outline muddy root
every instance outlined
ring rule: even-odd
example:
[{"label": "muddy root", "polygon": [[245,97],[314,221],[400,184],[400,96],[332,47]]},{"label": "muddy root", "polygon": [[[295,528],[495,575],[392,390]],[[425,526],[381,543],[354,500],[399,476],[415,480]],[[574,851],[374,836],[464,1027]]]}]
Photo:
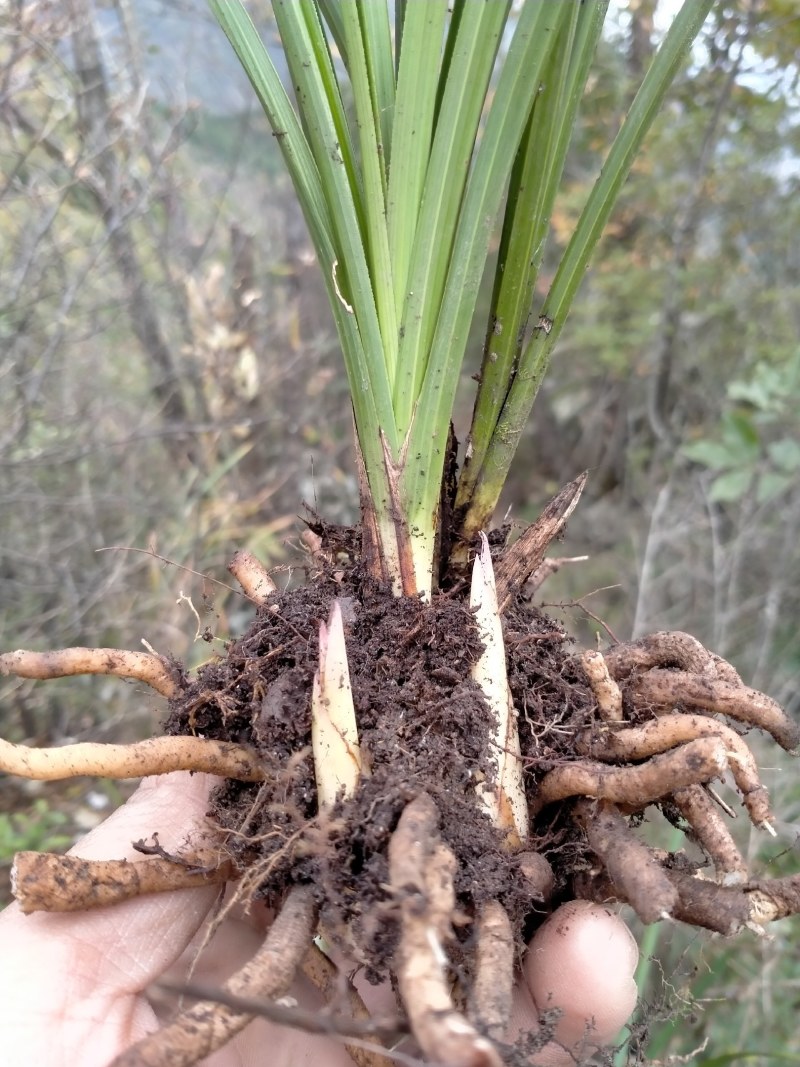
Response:
[{"label": "muddy root", "polygon": [[453,938],[452,923],[456,901],[453,883],[456,867],[455,855],[442,843],[439,833],[439,813],[430,795],[422,794],[405,808],[389,845],[389,866],[391,886],[399,904],[401,919],[400,939],[395,963],[398,985],[413,1033],[425,1055],[443,1067],[502,1067],[500,1056],[490,1041],[479,1033],[455,1007],[451,997],[445,945]]},{"label": "muddy root", "polygon": [[[773,700],[745,686],[732,666],[687,634],[669,631],[600,651],[570,655],[568,635],[519,594],[535,585],[548,539],[562,528],[584,485],[577,478],[512,548],[494,554],[509,686],[524,769],[521,797],[531,821],[515,849],[475,798],[499,779],[505,752],[518,753],[507,734],[498,739],[495,714],[472,673],[484,650],[479,627],[459,584],[429,601],[392,595],[378,572],[358,552],[353,532],[315,523],[308,554],[315,582],[302,590],[277,591],[264,567],[248,553],[238,553],[230,569],[258,610],[250,630],[188,682],[181,668],[157,656],[100,649],[69,649],[50,654],[18,652],[0,656],[0,672],[40,678],[87,672],[137,678],[171,698],[167,735],[134,746],[84,745],[34,750],[0,741],[0,770],[31,778],[61,778],[84,774],[131,778],[183,769],[208,771],[223,778],[210,799],[210,814],[224,844],[212,853],[105,864],[22,853],[13,870],[23,910],[69,910],[103,905],[143,893],[238,878],[238,896],[284,906],[257,956],[215,996],[207,994],[169,1025],[116,1061],[116,1067],[190,1067],[224,1044],[256,1014],[343,1038],[360,1067],[386,1067],[392,1052],[374,1046],[412,1035],[425,1059],[444,1067],[498,1067],[511,1053],[502,1043],[509,1019],[515,962],[540,918],[568,896],[629,903],[646,924],[669,918],[728,935],[800,912],[800,877],[760,881],[749,876],[708,785],[730,772],[752,823],[773,832],[769,799],[743,732],[752,727],[765,730],[790,752],[799,746],[800,729]],[[323,793],[315,775],[313,679],[320,674],[320,646],[314,637],[336,603],[342,650],[325,699],[342,689],[345,665],[352,682],[353,751],[361,753],[352,787]],[[309,945],[318,909],[330,934],[364,970],[369,981],[393,981],[407,1017],[379,1023],[327,958]],[[638,839],[635,827],[648,805],[656,805],[702,848],[714,874],[706,877],[684,855],[659,853]],[[331,1007],[321,1020],[277,1003],[300,965]]]},{"label": "muddy root", "polygon": [[690,826],[690,836],[694,837],[713,865],[717,880],[724,885],[736,885],[746,883],[748,876],[747,865],[714,802],[702,786],[692,785],[674,791],[671,798],[672,803]]},{"label": "muddy root", "polygon": [[671,709],[678,706],[701,708],[709,712],[721,714],[749,726],[753,726],[768,732],[787,752],[794,753],[800,746],[800,726],[792,721],[778,703],[759,691],[718,678],[710,678],[681,671],[654,668],[639,676],[633,686],[633,698],[635,706],[647,708],[659,707]]},{"label": "muddy root", "polygon": [[602,761],[643,760],[701,736],[718,737],[724,742],[732,775],[752,822],[761,828],[774,822],[767,791],[761,782],[755,758],[743,738],[728,726],[714,719],[692,714],[668,713],[639,725],[621,724],[619,728],[611,728],[605,725],[588,728],[577,737],[577,748],[580,753]]},{"label": "muddy root", "polygon": [[16,854],[11,871],[12,891],[23,912],[69,912],[107,906],[142,895],[224,883],[237,877],[233,864],[210,850],[195,853],[179,863],[157,856],[138,861],[116,860],[89,860],[49,853],[21,852]]},{"label": "muddy root", "polygon": [[228,570],[238,582],[246,596],[256,605],[265,605],[270,595],[276,592],[277,588],[271,576],[265,566],[250,552],[243,550],[238,550],[228,566]]},{"label": "muddy root", "polygon": [[484,907],[478,919],[477,928],[477,946],[472,987],[469,995],[467,1013],[469,1019],[480,1032],[499,1042],[503,1040],[508,1029],[511,1016],[515,957],[515,949],[513,933],[507,913],[497,901],[490,901]]},{"label": "muddy root", "polygon": [[638,840],[626,820],[616,806],[606,801],[576,801],[575,810],[579,823],[584,828],[589,846],[601,862],[614,887],[633,908],[646,925],[671,916],[678,900],[678,893],[659,861],[646,846]]},{"label": "muddy root", "polygon": [[86,674],[107,675],[144,682],[164,696],[170,698],[177,697],[184,689],[184,680],[179,669],[164,658],[154,654],[107,648],[74,647],[55,651],[39,652],[21,650],[0,654],[0,674],[42,680]]},{"label": "muddy root", "polygon": [[675,789],[694,784],[704,783],[723,776],[728,764],[724,743],[717,737],[701,737],[652,758],[643,764],[625,767],[610,767],[604,764],[587,761],[577,761],[560,765],[549,772],[541,780],[537,794],[532,803],[532,812],[537,815],[546,805],[575,796],[583,796],[606,800],[638,810],[671,794]]},{"label": "muddy root", "polygon": [[255,752],[238,744],[185,736],[152,738],[133,744],[108,744],[88,742],[53,748],[33,748],[0,740],[0,771],[33,780],[61,780],[82,776],[88,776],[128,779],[167,774],[173,771],[186,770],[249,782],[263,781],[267,773]]}]

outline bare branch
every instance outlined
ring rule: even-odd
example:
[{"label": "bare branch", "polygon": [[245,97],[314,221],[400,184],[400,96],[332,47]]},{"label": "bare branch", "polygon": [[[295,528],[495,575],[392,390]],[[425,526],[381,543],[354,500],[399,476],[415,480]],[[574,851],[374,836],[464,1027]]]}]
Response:
[{"label": "bare branch", "polygon": [[563,531],[570,516],[577,505],[588,478],[588,471],[563,487],[546,506],[539,518],[525,530],[515,543],[506,552],[502,560],[497,563],[495,571],[498,604],[501,614],[507,607],[511,600],[541,564],[549,544]]}]

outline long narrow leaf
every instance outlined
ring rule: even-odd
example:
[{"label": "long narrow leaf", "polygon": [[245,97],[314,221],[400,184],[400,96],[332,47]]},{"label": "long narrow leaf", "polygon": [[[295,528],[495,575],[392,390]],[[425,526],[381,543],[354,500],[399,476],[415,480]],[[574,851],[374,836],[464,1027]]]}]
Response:
[{"label": "long narrow leaf", "polygon": [[375,48],[367,40],[367,30],[362,30],[358,0],[343,0],[341,7],[360,145],[365,197],[366,243],[367,267],[372,284],[382,342],[381,349],[389,382],[393,382],[396,368],[398,327],[394,296],[385,204],[385,180],[379,106],[368,68],[368,53]]},{"label": "long narrow leaf", "polygon": [[346,43],[345,39],[340,0],[317,0],[320,12],[327,26],[344,65],[349,69]]},{"label": "long narrow leaf", "polygon": [[[607,0],[572,6],[542,76],[540,90],[511,176],[483,358],[465,465],[459,480],[457,508],[466,508],[515,372],[531,310],[535,285],[543,255],[556,193],[560,183],[577,111],[607,9]],[[481,516],[479,529],[490,517]]]},{"label": "long narrow leaf", "polygon": [[393,127],[395,95],[395,74],[388,6],[383,3],[362,3],[358,4],[370,85],[377,119],[379,158],[384,170],[384,177],[390,161],[389,157]]},{"label": "long narrow leaf", "polygon": [[440,308],[454,241],[461,201],[469,172],[472,153],[484,100],[509,6],[505,0],[494,0],[490,3],[468,3],[463,6],[432,150],[424,188],[421,212],[412,254],[407,294],[402,319],[394,402],[399,436],[403,438],[409,427],[421,385]]},{"label": "long narrow leaf", "polygon": [[480,515],[490,515],[494,510],[522,432],[566,317],[634,159],[660,108],[666,93],[715,0],[685,0],[657,52],[610,151],[562,259],[538,320],[540,324],[522,354],[518,372],[513,382],[472,494],[470,508]]},{"label": "long narrow leaf", "polygon": [[396,93],[387,207],[390,251],[392,263],[396,307],[399,317],[405,301],[410,258],[418,223],[422,194],[431,146],[435,103],[441,58],[444,25],[447,12],[447,0],[426,0],[426,3],[413,3],[408,6],[404,24]]},{"label": "long narrow leaf", "polygon": [[[423,530],[429,528],[437,507],[446,448],[446,434],[491,237],[514,157],[539,87],[539,76],[557,37],[558,25],[569,16],[569,4],[529,4],[523,8],[501,73],[467,187],[426,372],[410,436],[409,453],[420,460],[406,469],[403,486],[412,524]],[[429,551],[420,541],[419,552]]]},{"label": "long narrow leaf", "polygon": [[229,40],[247,75],[265,112],[283,156],[306,217],[315,246],[319,247],[332,240],[332,225],[317,166],[301,125],[272,61],[259,35],[240,0],[210,0],[211,9]]},{"label": "long narrow leaf", "polygon": [[371,388],[371,364],[354,316],[339,299],[333,265],[337,254],[333,225],[323,191],[320,175],[303,130],[278,74],[258,34],[240,0],[211,0],[212,10],[233,47],[263,107],[285,160],[300,201],[319,260],[343,351],[359,437],[379,520],[388,526],[389,493],[380,431],[391,423],[391,406],[388,388],[384,388],[382,409],[380,393]]},{"label": "long narrow leaf", "polygon": [[406,9],[406,0],[395,0],[395,65],[397,70],[399,66],[399,60],[405,23]]},{"label": "long narrow leaf", "polygon": [[449,82],[449,73],[459,34],[459,29],[466,2],[466,0],[453,0],[449,10],[450,16],[442,59],[441,71],[434,112],[434,128],[436,127],[441,109],[445,90]]},{"label": "long narrow leaf", "polygon": [[[364,228],[364,196],[360,174],[356,166],[355,151],[332,55],[315,0],[276,0],[274,10],[298,103],[301,119],[310,135],[309,140],[320,170],[324,192],[328,195],[328,183],[324,180],[329,170],[328,161],[341,164],[361,228]],[[335,136],[332,144],[336,151],[322,157],[321,146],[320,131],[325,136],[329,125]]]},{"label": "long narrow leaf", "polygon": [[341,101],[332,71],[322,28],[311,0],[275,0],[273,5],[297,97],[320,174],[321,183],[329,208],[337,253],[336,289],[338,302],[352,310],[367,354],[367,380],[354,385],[372,392],[382,428],[392,449],[397,448],[397,434],[391,402],[390,381],[382,358],[374,358],[382,349],[382,340],[363,238],[362,222],[357,205],[357,184],[344,153],[346,138]]}]

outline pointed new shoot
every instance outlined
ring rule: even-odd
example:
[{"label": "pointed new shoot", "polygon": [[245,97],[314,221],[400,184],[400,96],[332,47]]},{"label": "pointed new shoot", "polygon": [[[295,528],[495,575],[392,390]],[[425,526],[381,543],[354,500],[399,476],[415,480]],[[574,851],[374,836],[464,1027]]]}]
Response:
[{"label": "pointed new shoot", "polygon": [[522,776],[522,764],[516,714],[508,684],[504,644],[489,544],[485,533],[480,533],[480,551],[474,561],[470,601],[473,609],[484,651],[470,673],[481,688],[496,718],[494,745],[497,753],[498,769],[496,781],[492,787],[482,787],[479,795],[494,824],[508,833],[507,842],[510,847],[517,847],[528,838],[528,812]]},{"label": "pointed new shoot", "polygon": [[350,680],[341,608],[338,601],[334,601],[328,623],[320,624],[319,651],[319,666],[314,679],[312,697],[312,748],[320,812],[330,809],[341,794],[348,796],[355,790],[361,769],[361,756]]}]

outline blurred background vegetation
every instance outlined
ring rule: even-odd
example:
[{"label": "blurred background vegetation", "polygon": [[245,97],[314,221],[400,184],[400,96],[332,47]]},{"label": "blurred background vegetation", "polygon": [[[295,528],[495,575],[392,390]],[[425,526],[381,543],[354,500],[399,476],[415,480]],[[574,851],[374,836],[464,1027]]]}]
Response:
[{"label": "blurred background vegetation", "polygon": [[[358,518],[346,385],[310,242],[270,133],[203,0],[13,0],[0,12],[0,647],[44,649],[78,644],[138,647],[141,639],[194,665],[210,654],[183,593],[218,641],[241,631],[250,617],[245,599],[227,587],[226,563],[236,548],[250,548],[289,582],[301,558],[298,542],[304,503],[336,523]],[[608,629],[622,639],[665,627],[688,630],[734,663],[744,678],[800,715],[800,116],[800,16],[794,0],[720,2],[629,181],[539,397],[504,500],[513,521],[532,520],[548,496],[586,467],[592,479],[560,552],[591,557],[550,581],[543,596],[585,643]],[[697,1064],[800,1062],[797,919],[776,928],[771,941],[742,936],[734,944],[664,926],[648,930],[640,981],[652,1017],[647,1044],[634,1040],[617,1063],[682,1055]],[[0,730],[5,737],[34,744],[133,739],[156,729],[164,708],[141,686],[90,678],[46,683],[0,679]],[[557,241],[565,241],[631,93],[674,6],[671,0],[630,0],[613,5],[556,217]],[[128,794],[111,783],[44,785],[0,779],[0,865],[18,848],[65,848]],[[757,840],[740,818],[739,842],[758,869],[778,873],[800,868],[800,781],[790,762],[765,745],[759,750],[779,817],[777,842]],[[268,4],[251,5],[273,45]],[[466,431],[469,398],[465,387],[457,433]],[[677,846],[653,816],[653,839]],[[666,997],[671,1022],[656,1019]]]}]

